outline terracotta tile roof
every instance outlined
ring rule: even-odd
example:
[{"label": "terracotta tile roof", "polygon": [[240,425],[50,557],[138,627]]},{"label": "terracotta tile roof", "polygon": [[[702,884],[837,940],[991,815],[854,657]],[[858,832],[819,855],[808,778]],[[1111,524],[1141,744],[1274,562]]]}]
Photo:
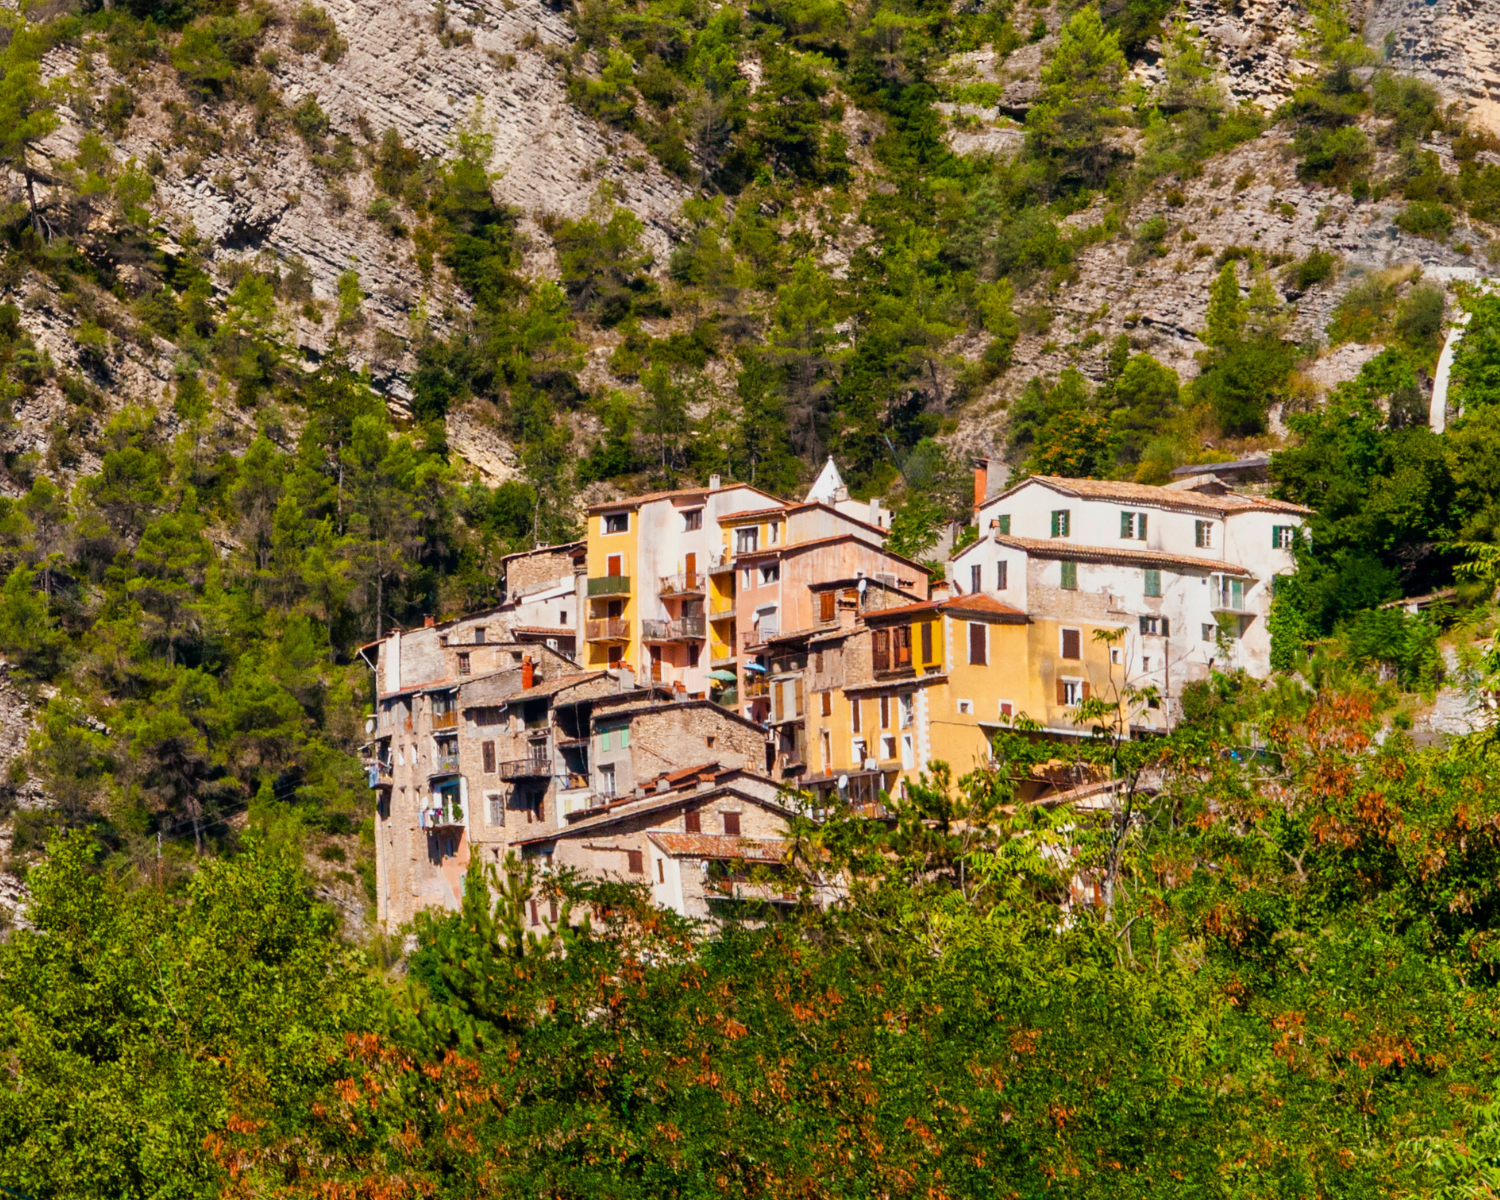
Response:
[{"label": "terracotta tile roof", "polygon": [[586,544],[583,540],[573,542],[534,547],[529,550],[515,552],[501,557],[500,562],[506,562],[525,557],[549,553],[563,554],[575,551]]},{"label": "terracotta tile roof", "polygon": [[941,601],[933,601],[865,612],[863,616],[866,623],[876,623],[887,617],[899,618],[924,612],[967,613],[999,617],[1022,622],[1027,620],[1027,614],[1021,610],[981,593],[960,595]]},{"label": "terracotta tile roof", "polygon": [[729,781],[704,791],[680,789],[664,793],[648,793],[645,797],[627,796],[605,806],[587,809],[565,828],[545,830],[513,840],[515,845],[531,845],[557,841],[664,810],[701,802],[719,795],[728,794],[785,816],[791,816],[791,810],[779,803]]},{"label": "terracotta tile roof", "polygon": [[1253,578],[1253,573],[1243,567],[1223,561],[1156,551],[1082,545],[1063,539],[1033,539],[998,534],[992,536],[996,543],[1025,551],[1038,557],[1095,562],[1111,562],[1150,567],[1163,567],[1229,574]]},{"label": "terracotta tile roof", "polygon": [[721,860],[740,860],[770,863],[779,863],[783,860],[786,844],[782,839],[760,839],[732,836],[663,832],[653,832],[647,837],[668,855]]},{"label": "terracotta tile roof", "polygon": [[[635,508],[649,502],[665,500],[705,498],[713,493],[710,488],[701,487],[655,492],[592,505],[586,510],[590,513],[615,510],[623,508]],[[760,495],[777,504],[776,498],[750,485],[739,483],[731,483],[718,490],[725,491],[744,489]]]},{"label": "terracotta tile roof", "polygon": [[506,698],[504,702],[509,703],[548,696],[581,683],[606,676],[607,672],[603,670],[596,670],[562,675]]},{"label": "terracotta tile roof", "polygon": [[1038,475],[1028,479],[987,502],[991,504],[1030,482],[1040,483],[1062,492],[1084,498],[1113,500],[1224,515],[1248,511],[1282,512],[1309,516],[1314,510],[1289,502],[1235,493],[1227,493],[1216,495],[1181,489],[1139,484],[1132,482],[1066,478]]},{"label": "terracotta tile roof", "polygon": [[576,638],[576,631],[571,627],[551,627],[513,626],[510,631],[512,635],[519,633],[528,635]]},{"label": "terracotta tile roof", "polygon": [[784,505],[778,505],[774,507],[748,510],[743,510],[721,515],[718,519],[721,524],[746,520],[754,518],[784,515],[787,511],[791,511],[791,507]]},{"label": "terracotta tile roof", "polygon": [[844,533],[776,546],[762,547],[754,551],[735,552],[735,559],[752,559],[760,557],[785,556],[841,542],[856,542],[909,567],[924,576],[928,573],[919,563],[884,547],[871,546],[869,542],[853,533]]}]

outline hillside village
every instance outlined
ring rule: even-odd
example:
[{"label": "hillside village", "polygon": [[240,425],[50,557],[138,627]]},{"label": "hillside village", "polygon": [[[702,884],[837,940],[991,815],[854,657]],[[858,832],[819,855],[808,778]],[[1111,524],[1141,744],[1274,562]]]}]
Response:
[{"label": "hillside village", "polygon": [[[775,904],[775,883],[748,881],[747,866],[781,870],[791,818],[840,808],[882,820],[885,801],[944,762],[960,775],[991,763],[993,735],[1012,728],[1040,740],[1160,737],[1182,720],[1182,689],[1216,671],[1269,675],[1271,595],[1289,573],[1309,509],[1265,496],[1263,459],[1189,469],[1167,487],[1036,476],[990,494],[990,463],[975,464],[973,523],[982,536],[953,555],[941,580],[889,549],[882,505],[851,502],[831,458],[802,503],[787,503],[751,487],[719,483],[594,505],[583,540],[508,556],[504,602],[487,610],[390,634],[360,651],[373,670],[374,708],[367,721],[367,770],[376,805],[377,920],[396,931],[425,907],[460,908],[471,862],[499,865],[509,855],[593,877],[645,883],[654,902],[696,919],[712,919],[742,899]],[[1030,801],[1106,782],[1040,771],[1022,792]],[[531,898],[530,923],[557,916]]]}]

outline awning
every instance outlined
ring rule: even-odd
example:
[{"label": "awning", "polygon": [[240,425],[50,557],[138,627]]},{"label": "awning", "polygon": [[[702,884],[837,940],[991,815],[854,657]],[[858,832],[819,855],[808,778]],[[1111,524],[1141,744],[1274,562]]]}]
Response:
[{"label": "awning", "polygon": [[766,673],[768,669],[765,665],[751,662],[745,664],[745,670],[750,672],[761,673]]},{"label": "awning", "polygon": [[737,682],[737,676],[732,672],[720,670],[710,671],[708,677],[709,679],[720,682]]}]

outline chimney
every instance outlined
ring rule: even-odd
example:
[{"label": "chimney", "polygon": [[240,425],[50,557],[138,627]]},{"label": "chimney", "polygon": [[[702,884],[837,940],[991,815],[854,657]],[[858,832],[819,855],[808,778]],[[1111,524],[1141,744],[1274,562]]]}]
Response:
[{"label": "chimney", "polygon": [[435,625],[435,617],[430,615],[429,615],[424,618],[424,628],[433,628]]},{"label": "chimney", "polygon": [[943,579],[931,583],[929,589],[929,600],[935,602],[943,602],[950,598],[952,590],[949,580]]},{"label": "chimney", "polygon": [[988,473],[989,461],[986,457],[974,460],[973,489],[973,506],[976,511],[983,505],[988,493]]},{"label": "chimney", "polygon": [[716,491],[720,489],[722,481],[720,475],[716,474],[712,474],[709,479],[709,490]]},{"label": "chimney", "polygon": [[535,672],[533,660],[528,656],[523,659],[521,670],[521,682],[522,690],[528,690],[534,686]]},{"label": "chimney", "polygon": [[869,516],[868,523],[877,527],[881,527],[881,501],[879,497],[873,497],[869,503]]}]

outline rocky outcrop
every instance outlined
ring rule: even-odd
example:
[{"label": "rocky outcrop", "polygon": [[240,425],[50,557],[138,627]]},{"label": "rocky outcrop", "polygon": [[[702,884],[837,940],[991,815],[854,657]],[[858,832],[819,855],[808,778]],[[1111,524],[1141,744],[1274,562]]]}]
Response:
[{"label": "rocky outcrop", "polygon": [[1493,0],[1369,0],[1362,15],[1365,40],[1379,51],[1391,67],[1427,80],[1468,109],[1470,119],[1500,134],[1500,5]]}]

